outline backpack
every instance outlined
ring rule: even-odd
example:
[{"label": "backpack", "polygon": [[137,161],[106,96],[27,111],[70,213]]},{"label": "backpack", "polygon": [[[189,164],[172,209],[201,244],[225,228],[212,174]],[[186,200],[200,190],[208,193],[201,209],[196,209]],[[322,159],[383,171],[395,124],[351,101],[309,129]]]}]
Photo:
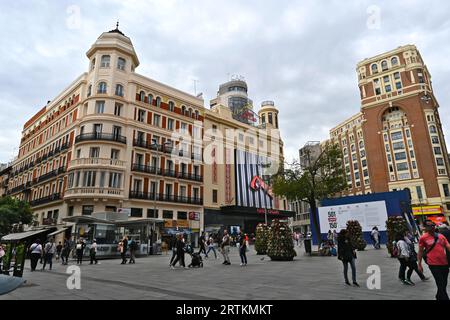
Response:
[{"label": "backpack", "polygon": [[392,257],[398,258],[399,256],[399,249],[396,242],[394,242],[393,245],[392,253]]}]

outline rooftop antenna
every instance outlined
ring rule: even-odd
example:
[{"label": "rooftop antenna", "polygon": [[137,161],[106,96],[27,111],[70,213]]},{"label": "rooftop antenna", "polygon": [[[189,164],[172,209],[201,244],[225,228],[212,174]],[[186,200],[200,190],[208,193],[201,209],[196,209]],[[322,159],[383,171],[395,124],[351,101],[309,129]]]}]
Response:
[{"label": "rooftop antenna", "polygon": [[117,20],[116,26],[116,30],[120,29],[119,28],[119,20]]}]

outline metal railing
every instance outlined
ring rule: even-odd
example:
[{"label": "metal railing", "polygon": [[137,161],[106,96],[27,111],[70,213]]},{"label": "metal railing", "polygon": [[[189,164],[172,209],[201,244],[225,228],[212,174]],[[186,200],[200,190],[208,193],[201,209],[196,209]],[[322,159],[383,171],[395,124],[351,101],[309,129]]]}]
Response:
[{"label": "metal railing", "polygon": [[127,144],[127,138],[124,136],[116,134],[102,133],[85,133],[87,134],[82,134],[78,135],[75,139],[75,143],[77,143],[85,141],[96,141],[94,140],[106,141],[119,142],[117,143]]},{"label": "metal railing", "polygon": [[136,191],[130,191],[130,198],[133,199],[156,201],[163,202],[180,203],[198,205],[203,205],[203,199],[199,198],[170,195],[154,193],[147,193]]},{"label": "metal railing", "polygon": [[99,158],[82,158],[80,159],[76,159],[71,161],[70,164],[71,167],[75,166],[84,165],[96,165],[115,166],[124,167],[126,163],[125,161],[117,160],[113,159]]},{"label": "metal railing", "polygon": [[30,204],[32,207],[40,205],[45,204],[56,201],[62,200],[61,193],[56,193],[46,197],[42,198],[31,201]]}]

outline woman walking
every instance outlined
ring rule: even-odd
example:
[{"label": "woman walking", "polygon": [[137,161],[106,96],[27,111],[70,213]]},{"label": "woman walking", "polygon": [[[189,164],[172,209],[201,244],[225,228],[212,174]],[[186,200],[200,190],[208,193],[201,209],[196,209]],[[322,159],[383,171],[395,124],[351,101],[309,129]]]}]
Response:
[{"label": "woman walking", "polygon": [[38,239],[30,246],[29,250],[31,254],[31,270],[32,272],[36,270],[37,264],[40,258],[42,257],[43,253],[43,249],[39,239]]},{"label": "woman walking", "polygon": [[359,285],[356,280],[356,268],[355,264],[356,256],[356,252],[351,243],[348,232],[345,228],[339,233],[338,240],[338,259],[343,262],[344,270],[344,275],[345,283],[350,286],[351,285],[348,279],[348,265],[350,264],[352,271],[352,280],[354,286],[359,287]]},{"label": "woman walking", "polygon": [[208,247],[207,256],[212,249],[213,252],[216,260],[217,258],[217,254],[215,248],[215,244],[213,236],[209,236],[207,243]]},{"label": "woman walking", "polygon": [[[417,261],[418,261],[417,257],[417,253],[415,249],[414,240],[414,236],[409,232],[407,232],[404,238],[405,241],[408,246],[410,256],[409,261],[409,268],[417,273],[417,274],[422,281],[426,281],[429,280],[423,273],[419,271]],[[411,279],[412,271],[410,275],[409,271],[407,275],[407,280],[412,283]]]},{"label": "woman walking", "polygon": [[[413,285],[415,284],[408,279],[410,279],[413,272],[413,270],[410,265],[410,254],[409,247],[405,240],[403,236],[399,235],[398,235],[396,240],[396,244],[398,252],[398,259],[400,263],[399,274],[399,279],[403,284],[408,285]],[[407,278],[405,276],[406,270],[408,267]]]},{"label": "woman walking", "polygon": [[239,252],[241,260],[241,262],[240,266],[247,266],[247,259],[246,255],[247,245],[245,236],[242,235],[240,231],[238,237]]},{"label": "woman walking", "polygon": [[185,248],[185,243],[181,234],[179,234],[178,236],[177,234],[176,249],[177,255],[175,260],[171,265],[171,269],[175,269],[174,266],[178,263],[176,262],[180,262],[180,266],[186,269],[188,269],[185,264],[184,256],[185,252],[184,250]]}]

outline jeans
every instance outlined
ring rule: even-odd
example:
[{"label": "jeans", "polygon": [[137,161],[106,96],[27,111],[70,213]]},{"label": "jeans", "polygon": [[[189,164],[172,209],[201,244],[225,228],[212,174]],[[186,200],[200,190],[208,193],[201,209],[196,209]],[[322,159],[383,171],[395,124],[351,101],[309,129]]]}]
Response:
[{"label": "jeans", "polygon": [[352,271],[352,281],[355,282],[356,282],[356,272],[355,259],[350,260],[352,261],[343,261],[344,269],[344,278],[346,282],[350,282],[348,280],[348,264],[350,264]]},{"label": "jeans", "polygon": [[437,287],[438,290],[436,296],[436,300],[443,300],[448,301],[449,297],[447,293],[447,289],[449,270],[449,266],[434,266],[430,265],[429,267],[432,274],[435,280]]},{"label": "jeans", "polygon": [[[410,259],[409,264],[409,268],[417,273],[421,280],[423,280],[425,279],[425,275],[423,273],[419,271],[417,261],[415,260]],[[409,275],[407,278],[409,280],[411,280]],[[411,273],[412,275],[412,270]],[[409,274],[409,272],[407,273]]]},{"label": "jeans", "polygon": [[209,246],[208,248],[208,252],[207,250],[206,256],[208,256],[209,252],[212,250],[214,253],[216,260],[217,258],[217,254],[215,249],[214,246]]},{"label": "jeans", "polygon": [[[411,266],[409,259],[403,258],[398,258],[398,259],[400,263],[399,275],[398,276],[400,280],[405,281],[406,279],[410,279],[413,272],[413,268]],[[407,278],[405,276],[405,272],[408,267]]]},{"label": "jeans", "polygon": [[199,254],[203,253],[202,252],[204,253],[207,258],[208,256],[208,255],[206,251],[206,249],[204,245],[201,245],[200,247]]},{"label": "jeans", "polygon": [[39,253],[32,253],[31,256],[31,271],[35,271],[35,270],[37,266],[37,264],[41,256],[41,254]]},{"label": "jeans", "polygon": [[130,259],[129,263],[131,264],[131,263],[135,264],[135,252],[134,250],[130,250]]},{"label": "jeans", "polygon": [[49,253],[45,254],[45,255],[43,267],[43,269],[44,271],[47,263],[49,264],[49,269],[52,270],[52,264],[53,254]]},{"label": "jeans", "polygon": [[241,260],[241,263],[247,265],[246,248],[247,247],[243,247],[239,249],[240,256]]}]

